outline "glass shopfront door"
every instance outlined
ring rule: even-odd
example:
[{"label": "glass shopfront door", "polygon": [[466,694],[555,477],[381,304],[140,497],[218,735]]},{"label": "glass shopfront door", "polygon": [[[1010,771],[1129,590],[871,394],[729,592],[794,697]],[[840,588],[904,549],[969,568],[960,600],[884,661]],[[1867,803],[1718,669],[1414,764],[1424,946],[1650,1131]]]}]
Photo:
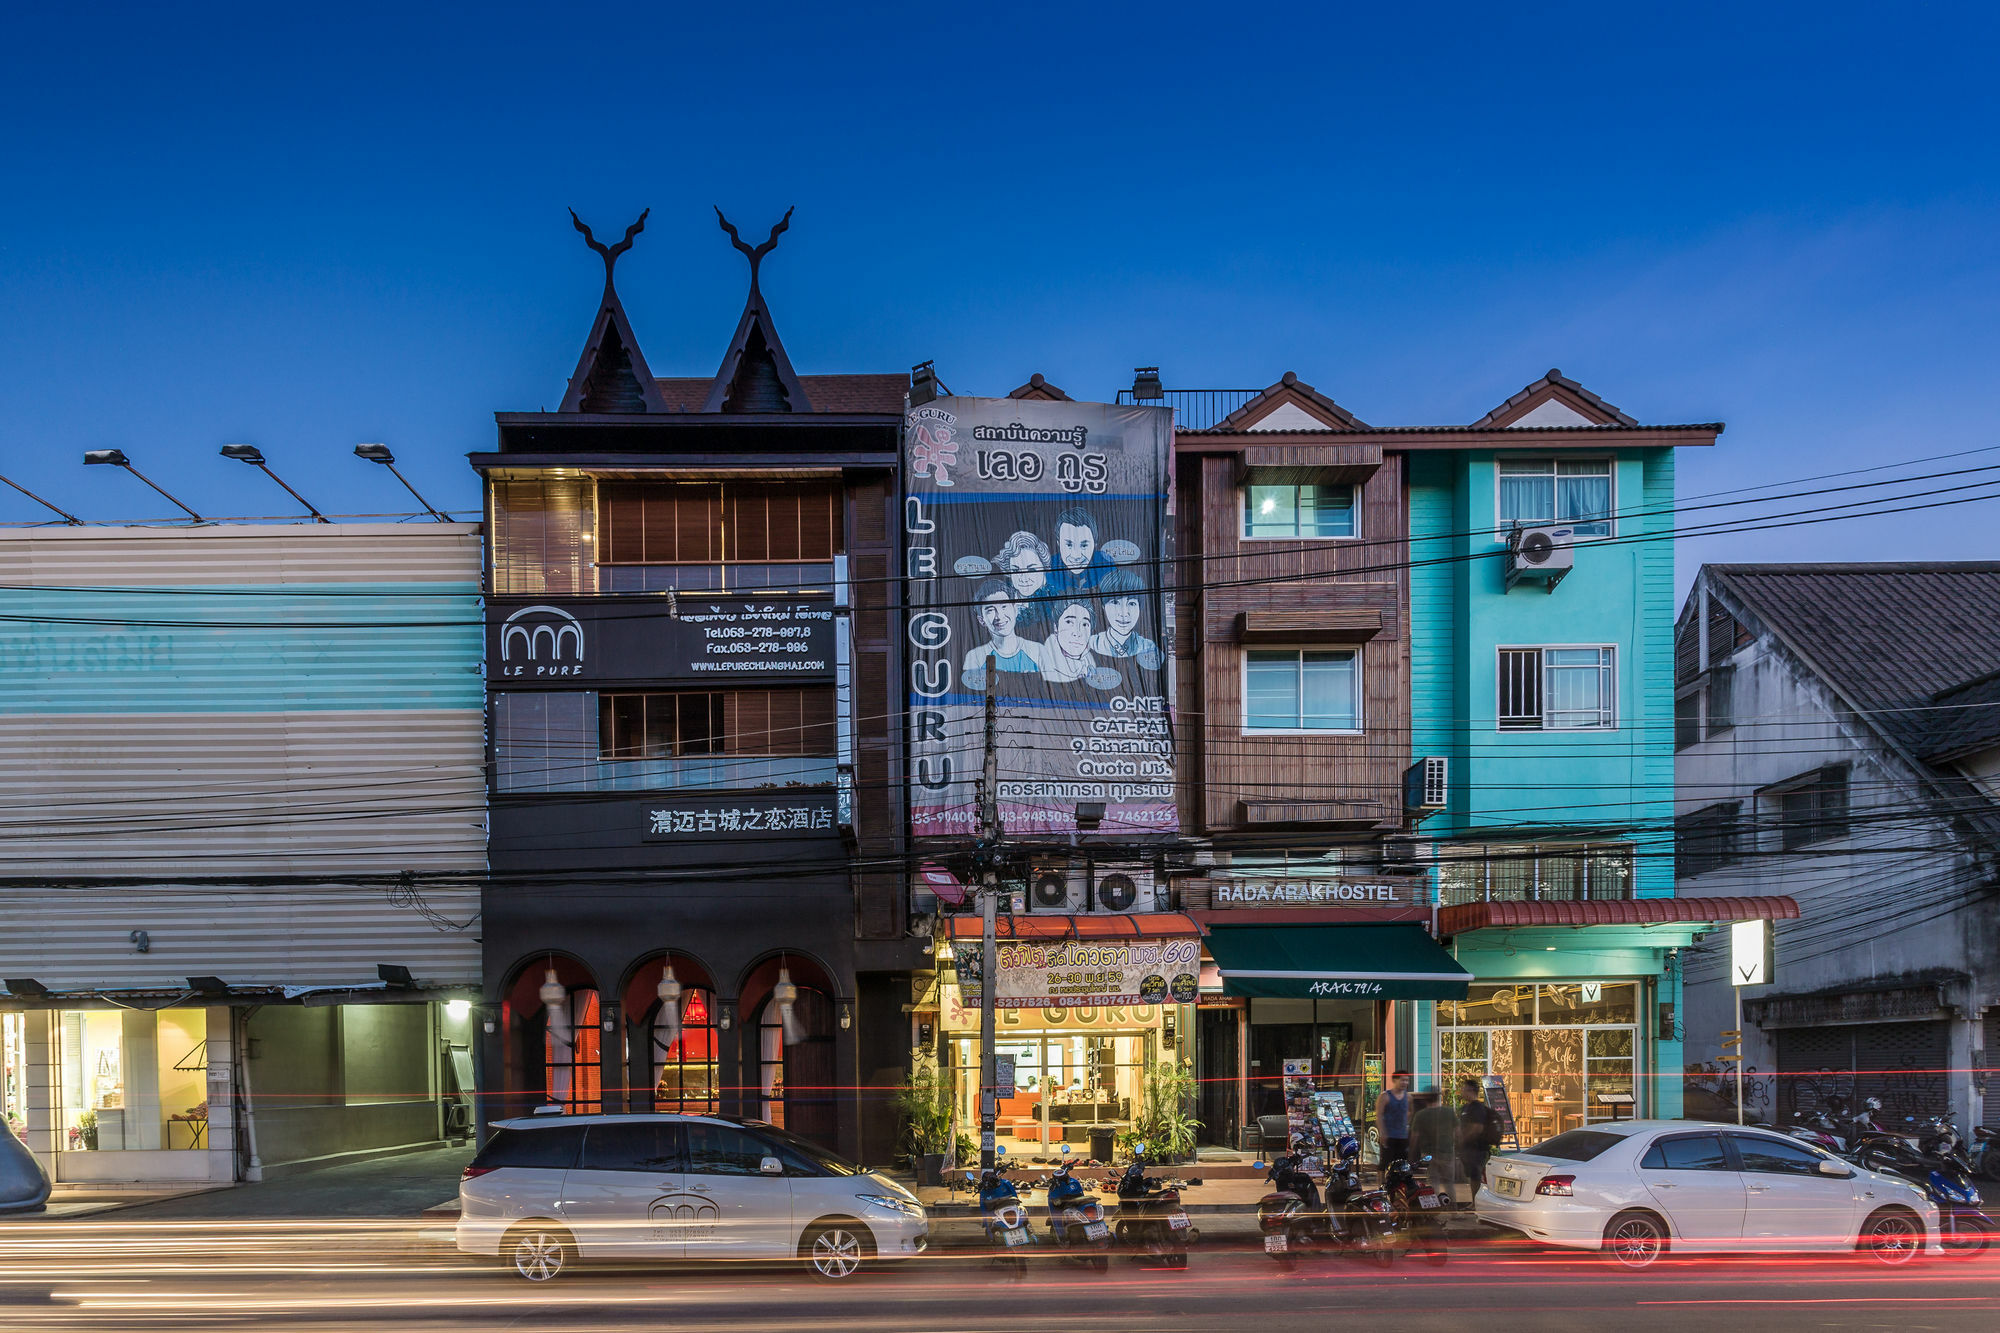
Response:
[{"label": "glass shopfront door", "polygon": [[[1145,1071],[1155,1058],[1157,1034],[1147,1029],[1086,1032],[1010,1031],[996,1035],[996,1056],[1014,1061],[1014,1095],[1000,1099],[995,1137],[1011,1151],[1044,1151],[1068,1141],[1075,1153],[1088,1155],[1091,1128],[1126,1131],[1142,1101]],[[954,1084],[962,1130],[976,1137],[979,1122],[978,1103],[979,1041],[977,1036],[957,1036],[953,1044]]]},{"label": "glass shopfront door", "polygon": [[1639,1043],[1637,982],[1547,982],[1472,986],[1465,1001],[1443,1001],[1436,1006],[1438,1066],[1444,1088],[1455,1102],[1460,1078],[1500,1076],[1523,1148],[1565,1131],[1598,1121],[1633,1117],[1640,1109],[1629,1103],[1605,1103],[1603,1096],[1633,1097]]}]

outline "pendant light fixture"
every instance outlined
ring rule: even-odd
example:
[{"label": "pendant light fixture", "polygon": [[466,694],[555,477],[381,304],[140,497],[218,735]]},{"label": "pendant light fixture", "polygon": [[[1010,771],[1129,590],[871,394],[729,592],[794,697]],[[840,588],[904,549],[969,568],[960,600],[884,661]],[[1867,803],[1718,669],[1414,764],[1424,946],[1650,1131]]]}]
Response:
[{"label": "pendant light fixture", "polygon": [[680,1038],[682,1023],[681,1006],[683,987],[677,979],[670,960],[666,965],[657,989],[660,1005],[655,1021],[655,1041],[663,1051],[670,1049]]}]

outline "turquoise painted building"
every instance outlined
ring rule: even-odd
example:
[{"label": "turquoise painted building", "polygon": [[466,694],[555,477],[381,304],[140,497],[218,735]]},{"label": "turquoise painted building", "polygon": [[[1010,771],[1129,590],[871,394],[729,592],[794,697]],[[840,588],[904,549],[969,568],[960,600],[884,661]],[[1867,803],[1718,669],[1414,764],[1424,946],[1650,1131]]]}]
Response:
[{"label": "turquoise painted building", "polygon": [[1707,928],[1709,906],[1672,899],[1675,449],[1713,444],[1721,425],[1644,426],[1554,370],[1469,428],[1433,432],[1409,453],[1411,763],[1443,760],[1442,804],[1434,786],[1417,832],[1435,904],[1436,932],[1476,979],[1466,1000],[1399,1005],[1397,1055],[1416,1072],[1418,1086],[1497,1078],[1524,1143],[1613,1116],[1680,1114],[1679,951]]}]

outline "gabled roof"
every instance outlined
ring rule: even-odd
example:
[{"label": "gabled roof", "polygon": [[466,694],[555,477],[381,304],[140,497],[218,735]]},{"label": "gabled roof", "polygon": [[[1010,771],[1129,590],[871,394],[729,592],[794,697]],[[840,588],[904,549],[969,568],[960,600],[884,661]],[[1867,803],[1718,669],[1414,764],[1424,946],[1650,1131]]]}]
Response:
[{"label": "gabled roof", "polygon": [[1342,429],[1367,429],[1366,424],[1331,399],[1299,379],[1294,372],[1287,371],[1278,382],[1250,399],[1213,427],[1215,433]]},{"label": "gabled roof", "polygon": [[608,246],[598,241],[572,209],[573,225],[604,261],[605,284],[600,306],[559,409],[560,413],[639,414],[666,410],[614,286],[614,270],[618,257],[630,249],[637,234],[642,231],[650,210],[644,211],[619,242]]},{"label": "gabled roof", "polygon": [[1026,383],[1010,391],[1007,396],[1011,399],[1025,399],[1049,401],[1072,401],[1071,396],[1045,379],[1043,375],[1038,372],[1031,375]]},{"label": "gabled roof", "polygon": [[1520,426],[1572,426],[1605,425],[1638,426],[1636,420],[1584,388],[1581,384],[1563,376],[1559,369],[1552,368],[1540,379],[1531,383],[1473,424],[1481,429]]},{"label": "gabled roof", "polygon": [[772,228],[766,241],[754,247],[743,241],[717,207],[719,224],[750,263],[750,285],[745,307],[702,410],[713,413],[812,412],[814,405],[791,365],[760,290],[759,273],[762,260],[775,246],[780,235],[788,228],[792,209]]},{"label": "gabled roof", "polygon": [[[901,415],[909,384],[907,374],[883,373],[803,375],[797,379],[815,413],[888,413]],[[656,382],[668,413],[700,413],[707,410],[706,405],[715,382],[712,377],[666,377]]]},{"label": "gabled roof", "polygon": [[[1890,741],[1919,759],[1964,751],[1967,739],[1975,742],[2000,709],[1976,707],[1990,695],[2000,700],[1991,678],[2000,671],[2000,562],[1944,562],[1933,563],[1710,565],[1707,572]],[[1974,730],[1958,738],[1961,721]]]}]

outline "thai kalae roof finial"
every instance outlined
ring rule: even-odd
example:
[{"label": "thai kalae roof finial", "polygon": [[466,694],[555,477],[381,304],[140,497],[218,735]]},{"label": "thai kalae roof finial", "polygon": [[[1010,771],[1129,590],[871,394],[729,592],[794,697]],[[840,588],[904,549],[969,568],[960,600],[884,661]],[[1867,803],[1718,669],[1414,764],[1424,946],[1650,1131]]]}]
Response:
[{"label": "thai kalae roof finial", "polygon": [[569,210],[575,229],[583,235],[589,247],[598,253],[604,260],[607,288],[612,285],[613,269],[618,258],[632,247],[635,236],[642,231],[650,212],[649,208],[642,212],[639,218],[626,229],[623,239],[609,247],[596,239],[590,227],[581,221],[573,209]]},{"label": "thai kalae roof finial", "polygon": [[788,229],[790,218],[796,206],[788,208],[783,218],[773,226],[766,241],[754,247],[742,240],[736,227],[728,221],[717,205],[715,209],[722,230],[728,233],[734,246],[749,259],[751,271],[751,290],[757,292],[759,267],[764,256],[774,248],[780,235]]}]

